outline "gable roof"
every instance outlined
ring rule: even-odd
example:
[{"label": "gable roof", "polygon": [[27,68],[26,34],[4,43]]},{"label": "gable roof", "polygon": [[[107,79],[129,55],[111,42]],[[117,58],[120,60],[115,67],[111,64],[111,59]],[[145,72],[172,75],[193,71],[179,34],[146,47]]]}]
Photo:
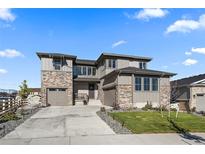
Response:
[{"label": "gable roof", "polygon": [[171,81],[171,85],[173,86],[174,85],[181,86],[186,85],[190,85],[195,82],[200,81],[204,79],[205,79],[205,74],[201,74],[199,75],[193,76],[185,78],[184,78],[177,80]]},{"label": "gable roof", "polygon": [[50,57],[54,58],[52,57],[58,58],[62,58],[75,59],[77,58],[77,56],[65,54],[55,53],[48,53],[39,52],[35,53],[37,54],[39,58],[46,57],[52,58]]},{"label": "gable roof", "polygon": [[142,69],[134,67],[125,67],[127,68],[118,69],[113,71],[102,77],[102,78],[107,77],[109,77],[116,74],[128,74],[143,75],[157,76],[160,77],[168,77],[176,75],[175,73],[166,72],[154,70],[146,69]]}]

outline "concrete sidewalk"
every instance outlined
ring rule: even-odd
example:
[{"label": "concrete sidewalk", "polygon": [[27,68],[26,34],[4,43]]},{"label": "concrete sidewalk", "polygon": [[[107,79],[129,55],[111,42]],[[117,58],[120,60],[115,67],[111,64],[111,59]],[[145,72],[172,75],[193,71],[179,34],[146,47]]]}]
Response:
[{"label": "concrete sidewalk", "polygon": [[[13,145],[205,145],[205,142],[203,138],[202,140],[196,139],[191,139],[185,138],[180,136],[180,134],[143,134],[131,135],[133,134],[125,135],[118,135],[114,134],[112,135],[105,135],[85,136],[77,136],[57,137],[53,137],[33,138],[12,138],[2,139],[0,140],[0,144]],[[205,138],[205,134],[193,134],[201,137]]]},{"label": "concrete sidewalk", "polygon": [[100,108],[100,106],[71,106],[67,107],[63,106],[64,107],[52,107],[44,108],[27,120],[13,131],[0,140],[0,144],[5,144],[14,145],[21,144],[25,145],[29,144],[34,145],[38,144],[55,145],[63,145],[61,144],[70,145],[168,145],[201,144],[205,144],[205,133],[199,134],[195,134],[191,136],[185,136],[178,134],[131,134],[121,135],[115,134],[111,128],[95,114]]}]

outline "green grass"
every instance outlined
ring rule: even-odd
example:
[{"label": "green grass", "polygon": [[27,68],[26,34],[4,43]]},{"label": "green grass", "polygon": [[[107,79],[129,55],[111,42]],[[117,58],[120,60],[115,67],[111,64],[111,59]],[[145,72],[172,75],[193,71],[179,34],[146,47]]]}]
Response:
[{"label": "green grass", "polygon": [[114,118],[114,119],[119,121],[119,122],[130,130],[134,133],[164,133],[185,132],[205,132],[205,117],[201,117],[190,114],[184,113],[179,113],[177,120],[175,117],[175,112],[173,112],[172,111],[170,121],[168,117],[168,112],[164,112],[164,117],[161,117],[161,113],[159,112],[117,112],[115,113],[110,113],[108,114]]}]

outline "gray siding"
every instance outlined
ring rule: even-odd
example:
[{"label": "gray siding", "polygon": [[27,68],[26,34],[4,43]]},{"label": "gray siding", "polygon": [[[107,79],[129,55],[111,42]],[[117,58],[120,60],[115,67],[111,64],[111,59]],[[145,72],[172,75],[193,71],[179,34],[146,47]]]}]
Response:
[{"label": "gray siding", "polygon": [[110,89],[104,90],[104,105],[111,106],[113,107],[116,102],[116,90],[117,89],[114,88]]},{"label": "gray siding", "polygon": [[[46,71],[54,71],[53,63],[53,59],[51,58],[41,58],[41,65],[42,63],[41,68],[42,66],[41,70]],[[71,72],[72,70],[73,61],[68,59],[66,61],[67,65],[63,65],[60,71],[66,71]]]},{"label": "gray siding", "polygon": [[[146,102],[152,103],[153,106],[158,106],[160,101],[160,93],[159,88],[160,84],[160,80],[157,81],[159,81],[158,84],[158,91],[143,91],[143,77],[142,80],[142,91],[136,91],[135,88],[135,77],[133,74],[133,79],[132,84],[134,85],[133,88],[133,106],[136,107],[142,108],[143,107],[148,103]],[[152,81],[150,80],[150,84],[153,84],[151,83]],[[165,80],[161,81],[164,82],[164,81]],[[150,88],[151,90],[151,85]]]}]

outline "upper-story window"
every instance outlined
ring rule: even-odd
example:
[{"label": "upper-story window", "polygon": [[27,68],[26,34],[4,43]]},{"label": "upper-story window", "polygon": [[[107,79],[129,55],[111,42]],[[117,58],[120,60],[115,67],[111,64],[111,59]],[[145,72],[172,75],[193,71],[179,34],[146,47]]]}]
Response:
[{"label": "upper-story window", "polygon": [[53,59],[53,65],[55,70],[61,70],[62,63],[61,59]]},{"label": "upper-story window", "polygon": [[83,66],[83,70],[82,75],[86,75],[86,66]]},{"label": "upper-story window", "polygon": [[140,62],[139,64],[139,68],[142,69],[146,69],[146,62]]},{"label": "upper-story window", "polygon": [[88,75],[91,75],[91,67],[88,67]]},{"label": "upper-story window", "polygon": [[73,69],[74,73],[74,76],[82,75],[85,76],[95,76],[96,74],[96,68],[91,66],[74,66],[74,71]]},{"label": "upper-story window", "polygon": [[116,60],[114,59],[108,59],[108,68],[116,68]]},{"label": "upper-story window", "polygon": [[96,74],[96,68],[94,66],[92,70],[92,75],[95,76]]}]

